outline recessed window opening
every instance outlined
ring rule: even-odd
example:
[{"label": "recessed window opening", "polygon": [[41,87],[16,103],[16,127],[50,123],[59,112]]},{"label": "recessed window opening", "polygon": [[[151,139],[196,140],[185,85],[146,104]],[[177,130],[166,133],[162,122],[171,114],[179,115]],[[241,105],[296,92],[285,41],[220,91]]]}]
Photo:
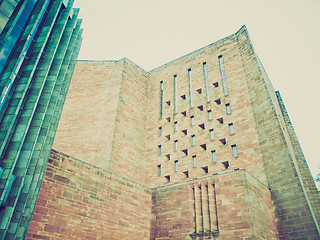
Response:
[{"label": "recessed window opening", "polygon": [[230,162],[226,161],[221,163],[224,165],[225,169],[228,169],[229,167],[229,163]]},{"label": "recessed window opening", "polygon": [[158,165],[157,167],[158,171],[157,176],[161,176],[161,165]]},{"label": "recessed window opening", "polygon": [[219,60],[220,69],[222,81],[223,89],[225,97],[226,96],[228,96],[227,80],[226,79],[224,67],[224,64],[223,59],[221,54],[218,58]]},{"label": "recessed window opening", "polygon": [[179,96],[184,100],[186,99],[186,95],[185,94],[183,95]]},{"label": "recessed window opening", "polygon": [[237,146],[235,145],[230,146],[232,147],[232,151],[234,159],[235,158],[239,157],[238,156]]},{"label": "recessed window opening", "polygon": [[178,122],[176,120],[174,123],[174,132],[178,131],[177,130]]},{"label": "recessed window opening", "polygon": [[197,93],[200,94],[202,93],[202,89],[200,88],[195,91],[199,92]]},{"label": "recessed window opening", "polygon": [[170,140],[170,135],[166,135],[165,137],[169,140]]},{"label": "recessed window opening", "polygon": [[214,129],[210,129],[209,132],[210,140],[213,141],[214,139]]},{"label": "recessed window opening", "polygon": [[185,135],[187,135],[187,129],[182,130],[182,133]]},{"label": "recessed window opening", "polygon": [[216,101],[215,99],[215,103],[218,105],[222,104],[221,103],[221,99],[217,99]]},{"label": "recessed window opening", "polygon": [[191,69],[192,68],[188,69],[188,73],[189,87],[190,103],[190,108],[193,108],[193,102],[192,87],[192,80],[191,73]]},{"label": "recessed window opening", "polygon": [[226,140],[227,139],[223,138],[219,140],[223,145],[226,145]]},{"label": "recessed window opening", "polygon": [[207,66],[206,62],[204,62],[203,65],[204,76],[205,82],[206,94],[207,102],[210,102],[210,92],[208,79]]},{"label": "recessed window opening", "polygon": [[216,89],[219,85],[218,82],[214,82],[213,85]]},{"label": "recessed window opening", "polygon": [[197,162],[196,155],[195,155],[193,156],[192,157],[192,162],[193,168],[197,167]]},{"label": "recessed window opening", "polygon": [[172,120],[170,119],[172,118],[168,117],[165,119],[169,122]]},{"label": "recessed window opening", "polygon": [[166,154],[165,156],[167,160],[170,160],[170,154]]},{"label": "recessed window opening", "polygon": [[188,171],[184,171],[183,173],[185,176],[185,178],[189,178],[189,174]]},{"label": "recessed window opening", "polygon": [[159,126],[158,131],[159,129],[158,136],[162,136],[162,127],[160,127]]},{"label": "recessed window opening", "polygon": [[191,142],[192,146],[195,146],[196,142],[195,139],[195,135],[192,135],[191,138]]},{"label": "recessed window opening", "polygon": [[201,111],[203,111],[203,105],[198,106],[198,109]]},{"label": "recessed window opening", "polygon": [[169,183],[170,181],[170,175],[166,175],[168,176],[165,176],[166,182]]},{"label": "recessed window opening", "polygon": [[208,149],[206,148],[206,144],[203,144],[199,146],[204,150]]},{"label": "recessed window opening", "polygon": [[213,118],[212,110],[208,110],[208,120],[212,120]]},{"label": "recessed window opening", "polygon": [[216,120],[221,124],[223,124],[223,117],[219,118]]},{"label": "recessed window opening", "polygon": [[227,103],[226,106],[226,112],[227,114],[231,114],[231,108],[230,103]]},{"label": "recessed window opening", "polygon": [[178,140],[175,140],[174,143],[174,151],[177,151],[178,149]]},{"label": "recessed window opening", "polygon": [[214,149],[212,152],[211,150],[212,163],[216,163],[217,161],[216,155],[216,151]]},{"label": "recessed window opening", "polygon": [[166,103],[169,107],[171,103],[170,102],[170,101],[167,101]]},{"label": "recessed window opening", "polygon": [[161,81],[160,84],[160,113],[159,118],[162,119],[163,104],[163,81]]},{"label": "recessed window opening", "polygon": [[177,114],[177,75],[174,75],[174,114]]},{"label": "recessed window opening", "polygon": [[228,126],[229,124],[229,133],[230,135],[234,135],[235,133],[234,127],[233,123],[229,123]]},{"label": "recessed window opening", "polygon": [[186,157],[188,154],[188,149],[186,149],[182,150],[182,151]]},{"label": "recessed window opening", "polygon": [[191,122],[191,126],[194,126],[194,116],[191,116],[190,118]]},{"label": "recessed window opening", "polygon": [[161,145],[158,145],[158,155],[161,155]]},{"label": "recessed window opening", "polygon": [[200,124],[199,126],[203,131],[205,128],[205,124]]},{"label": "recessed window opening", "polygon": [[174,163],[174,171],[177,172],[178,172],[178,160],[175,160]]},{"label": "recessed window opening", "polygon": [[208,166],[204,166],[200,168],[202,169],[204,174],[207,174],[208,172]]},{"label": "recessed window opening", "polygon": [[186,117],[186,111],[184,111],[180,113],[182,114],[182,115]]}]

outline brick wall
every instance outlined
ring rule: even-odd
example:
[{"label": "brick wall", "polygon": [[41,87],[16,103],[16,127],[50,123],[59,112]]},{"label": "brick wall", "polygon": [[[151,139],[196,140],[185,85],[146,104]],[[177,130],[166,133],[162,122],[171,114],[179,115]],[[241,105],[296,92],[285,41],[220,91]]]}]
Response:
[{"label": "brick wall", "polygon": [[293,139],[293,129],[289,129],[291,136],[288,133],[288,124],[284,119],[274,90],[259,60],[254,51],[249,39],[248,33],[243,29],[238,36],[239,46],[245,73],[246,79],[255,119],[255,126],[258,132],[259,146],[263,155],[263,160],[267,177],[267,182],[270,187],[273,201],[276,207],[276,215],[279,220],[278,227],[281,239],[304,239],[308,237],[315,240],[319,236],[307,202],[307,199],[300,184],[298,171],[308,175],[306,178],[310,179],[310,173],[305,163],[300,164],[301,170],[297,168],[297,161],[296,156],[302,155],[297,148],[295,154],[290,138]]},{"label": "brick wall", "polygon": [[99,62],[83,61],[79,61],[76,65],[75,69],[61,117],[53,146],[53,148],[69,154],[80,159],[83,159],[91,163],[104,168],[108,168],[114,134],[115,122],[121,85],[123,65],[123,61],[103,61]]},{"label": "brick wall", "polygon": [[150,224],[151,216],[151,190],[143,185],[137,183],[69,156],[57,151],[52,150],[32,220],[27,239],[66,239],[70,240],[87,239],[111,239],[109,240],[130,239],[149,239]]},{"label": "brick wall", "polygon": [[[148,160],[147,165],[149,172],[149,181],[155,186],[161,185],[167,182],[166,176],[170,176],[170,182],[175,182],[196,177],[229,171],[231,169],[244,168],[251,172],[262,181],[266,183],[266,178],[261,150],[259,146],[258,132],[255,127],[255,120],[248,89],[245,72],[242,62],[241,52],[239,51],[237,33],[232,35],[153,70],[150,72],[152,77],[149,97],[148,142],[147,140]],[[219,61],[219,55],[222,55],[227,83],[228,95],[224,94]],[[204,61],[206,63],[210,101],[207,101],[205,80],[203,66]],[[190,109],[190,101],[188,69],[191,69],[192,85],[193,107]],[[160,84],[163,80],[163,117],[159,119],[160,105]],[[174,113],[174,74],[177,79],[177,114]],[[233,158],[231,145],[237,145],[238,157]],[[229,126],[231,122],[236,130],[233,135],[229,133]],[[197,167],[193,167],[192,160],[193,155],[197,157]],[[216,151],[216,162],[212,162],[211,151]],[[157,165],[161,165],[162,171],[161,176],[157,176]],[[231,105],[231,114],[226,113],[226,103]],[[210,139],[209,129],[214,130],[214,140]],[[191,144],[191,135],[195,135],[195,146]],[[174,161],[178,161],[179,169],[175,172]],[[208,110],[212,110],[212,120],[208,119]],[[174,143],[177,139],[179,148],[174,151]],[[190,116],[194,116],[194,126],[191,126]],[[158,148],[160,144],[163,152],[158,156]],[[162,127],[162,136],[159,136],[159,127]],[[223,162],[228,162],[228,168],[224,167]],[[177,130],[174,129],[174,122],[177,122]],[[188,150],[188,155],[184,154],[182,150]],[[203,172],[203,167],[207,167],[207,173]],[[205,151],[200,145],[206,144]],[[225,139],[226,143],[222,144],[221,139]],[[183,174],[188,171],[188,178]],[[204,129],[199,126],[204,123]],[[181,130],[187,130],[186,135]],[[180,98],[185,94],[185,99]],[[222,123],[217,119],[223,119]],[[170,105],[166,104],[170,100]]]},{"label": "brick wall", "polygon": [[[276,221],[273,212],[274,207],[271,198],[269,189],[262,183],[245,170],[241,170],[213,176],[199,180],[198,179],[170,185],[155,188],[152,195],[153,205],[152,212],[154,215],[151,227],[151,239],[190,239],[190,233],[195,239],[199,239],[204,236],[214,235],[220,239],[278,239],[277,234]],[[209,186],[208,194],[203,192],[208,190]],[[193,188],[197,188],[196,193]]]}]

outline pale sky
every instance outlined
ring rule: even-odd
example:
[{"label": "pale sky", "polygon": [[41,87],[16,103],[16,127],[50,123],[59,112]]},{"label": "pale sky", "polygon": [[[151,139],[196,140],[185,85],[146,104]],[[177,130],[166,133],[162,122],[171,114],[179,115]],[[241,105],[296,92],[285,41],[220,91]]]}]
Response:
[{"label": "pale sky", "polygon": [[82,28],[84,28],[82,45],[78,59],[85,60],[116,60],[126,57],[147,71],[166,63],[232,34],[236,32],[241,26],[246,25],[255,50],[266,70],[275,89],[280,91],[311,171],[315,175],[320,164],[318,149],[320,149],[320,128],[318,124],[320,120],[319,106],[320,102],[320,0],[191,0],[75,0],[74,7],[80,7],[80,17],[83,18]]}]

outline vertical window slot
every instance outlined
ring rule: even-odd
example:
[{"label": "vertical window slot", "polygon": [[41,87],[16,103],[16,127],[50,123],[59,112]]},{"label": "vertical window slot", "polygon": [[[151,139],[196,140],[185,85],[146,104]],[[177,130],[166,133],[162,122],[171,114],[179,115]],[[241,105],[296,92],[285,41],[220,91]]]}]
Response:
[{"label": "vertical window slot", "polygon": [[216,155],[216,151],[214,149],[212,152],[211,150],[212,162],[212,163],[216,163],[217,161]]},{"label": "vertical window slot", "polygon": [[218,58],[219,60],[220,69],[222,81],[223,89],[225,97],[226,96],[228,96],[227,80],[226,79],[224,67],[224,64],[223,59],[221,54]]},{"label": "vertical window slot", "polygon": [[207,66],[206,62],[203,63],[203,67],[205,82],[206,94],[207,102],[210,102],[210,93],[208,79]]},{"label": "vertical window slot", "polygon": [[234,159],[235,158],[239,157],[238,156],[237,146],[235,145],[230,146],[232,147],[232,151]]},{"label": "vertical window slot", "polygon": [[231,114],[231,107],[229,103],[227,103],[226,106],[226,112],[227,114]]},{"label": "vertical window slot", "polygon": [[177,75],[174,75],[174,114],[177,114]]},{"label": "vertical window slot", "polygon": [[191,69],[192,68],[188,69],[188,73],[189,87],[190,103],[190,108],[193,108],[193,101],[192,86],[192,80],[191,73]]},{"label": "vertical window slot", "polygon": [[162,119],[163,105],[163,81],[161,81],[160,84],[160,114],[159,118]]}]

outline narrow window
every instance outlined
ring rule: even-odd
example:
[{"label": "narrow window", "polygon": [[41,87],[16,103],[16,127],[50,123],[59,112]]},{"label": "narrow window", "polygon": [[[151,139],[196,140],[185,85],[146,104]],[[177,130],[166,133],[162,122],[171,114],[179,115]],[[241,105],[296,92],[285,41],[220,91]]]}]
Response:
[{"label": "narrow window", "polygon": [[161,176],[161,165],[156,166],[158,167],[158,175],[156,176]]},{"label": "narrow window", "polygon": [[188,69],[188,73],[189,87],[190,102],[190,108],[193,108],[193,102],[192,87],[192,80],[191,73],[191,69]]},{"label": "narrow window", "polygon": [[159,136],[162,136],[162,127],[157,128],[159,129]]},{"label": "narrow window", "polygon": [[234,127],[233,123],[228,124],[229,126],[229,133],[230,135],[234,135],[235,134]]},{"label": "narrow window", "polygon": [[158,155],[161,155],[161,145],[158,145]]},{"label": "narrow window", "polygon": [[231,114],[231,107],[229,103],[227,103],[226,106],[226,112],[227,114]]},{"label": "narrow window", "polygon": [[206,94],[207,102],[210,102],[210,93],[208,79],[207,66],[206,62],[203,63],[203,67],[205,82]]},{"label": "narrow window", "polygon": [[231,146],[232,148],[233,157],[236,158],[238,157],[238,154],[236,145],[233,145]]},{"label": "narrow window", "polygon": [[214,139],[214,130],[212,129],[209,130],[210,140],[213,141]]},{"label": "narrow window", "polygon": [[177,151],[178,149],[178,140],[175,140],[174,143],[174,151]]},{"label": "narrow window", "polygon": [[221,54],[218,58],[219,59],[220,69],[222,80],[223,89],[225,97],[226,96],[228,96],[228,94],[227,82],[225,74],[223,59]]},{"label": "narrow window", "polygon": [[213,119],[212,110],[208,110],[208,120],[212,120]]},{"label": "narrow window", "polygon": [[177,114],[177,75],[174,75],[174,114]]},{"label": "narrow window", "polygon": [[192,135],[191,138],[192,142],[191,140],[192,146],[195,146],[196,142],[195,144],[195,135]]},{"label": "narrow window", "polygon": [[162,115],[163,103],[163,81],[161,81],[160,84],[160,114],[159,118],[162,119]]},{"label": "narrow window", "polygon": [[217,162],[216,154],[216,152],[214,149],[212,152],[211,150],[212,162],[215,163]]},{"label": "narrow window", "polygon": [[191,122],[191,126],[194,126],[194,116],[191,116],[190,118]]},{"label": "narrow window", "polygon": [[174,132],[178,131],[177,130],[178,122],[176,120],[174,123]]},{"label": "narrow window", "polygon": [[178,172],[178,160],[174,161],[174,168],[175,172]]},{"label": "narrow window", "polygon": [[194,169],[196,166],[197,168],[197,163],[196,156],[192,156],[192,161]]}]

